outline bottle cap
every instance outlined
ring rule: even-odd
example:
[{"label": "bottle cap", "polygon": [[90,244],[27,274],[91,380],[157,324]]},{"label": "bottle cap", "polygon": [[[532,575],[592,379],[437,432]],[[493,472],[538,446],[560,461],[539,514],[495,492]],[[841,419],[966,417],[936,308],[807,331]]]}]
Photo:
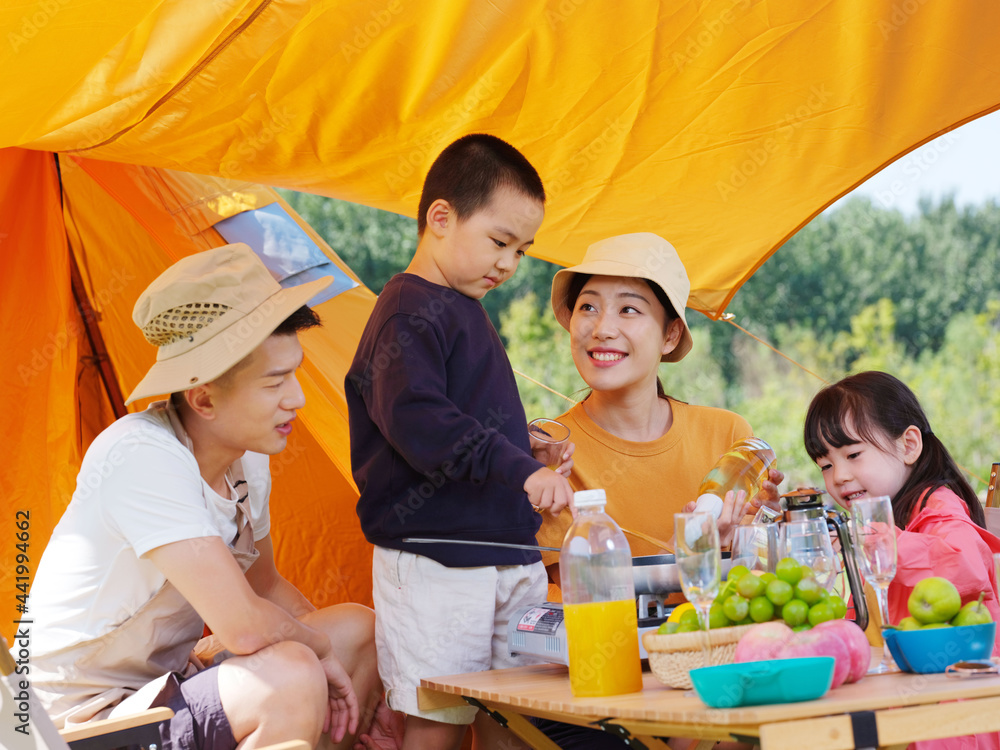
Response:
[{"label": "bottle cap", "polygon": [[695,512],[710,512],[715,518],[719,518],[724,505],[723,500],[716,495],[709,493],[704,493],[697,498]]},{"label": "bottle cap", "polygon": [[578,491],[574,493],[574,503],[577,509],[593,507],[598,507],[606,505],[606,494],[604,489],[593,489],[589,490]]}]

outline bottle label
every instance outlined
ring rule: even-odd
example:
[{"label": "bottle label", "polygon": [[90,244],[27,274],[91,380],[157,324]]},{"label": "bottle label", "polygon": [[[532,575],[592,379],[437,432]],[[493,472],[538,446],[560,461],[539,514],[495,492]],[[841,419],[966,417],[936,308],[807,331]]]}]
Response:
[{"label": "bottle label", "polygon": [[564,620],[564,613],[562,609],[543,607],[533,607],[524,613],[517,623],[516,631],[535,632],[550,635],[554,635]]}]

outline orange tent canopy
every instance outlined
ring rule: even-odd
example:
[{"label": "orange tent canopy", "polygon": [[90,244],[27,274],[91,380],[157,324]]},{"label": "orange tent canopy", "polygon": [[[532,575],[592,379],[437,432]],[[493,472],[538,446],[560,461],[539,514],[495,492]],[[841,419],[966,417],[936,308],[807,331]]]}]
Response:
[{"label": "orange tent canopy", "polygon": [[735,291],[777,247],[829,203],[916,145],[1000,106],[999,4],[991,0],[946,4],[909,0],[833,0],[815,4],[738,0],[599,2],[576,0],[356,1],[231,0],[208,4],[184,0],[54,0],[0,7],[3,30],[0,143],[292,187],[413,215],[423,174],[436,154],[455,137],[473,131],[494,132],[520,147],[538,168],[551,196],[536,254],[569,265],[596,238],[637,230],[656,231],[676,244],[692,276],[692,306],[718,317]]}]

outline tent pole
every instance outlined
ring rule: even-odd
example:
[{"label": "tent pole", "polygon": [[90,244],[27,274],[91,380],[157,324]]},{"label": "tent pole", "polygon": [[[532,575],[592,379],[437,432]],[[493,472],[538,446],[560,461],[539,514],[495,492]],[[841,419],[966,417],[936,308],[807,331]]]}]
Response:
[{"label": "tent pole", "polygon": [[[113,369],[98,323],[100,319],[100,312],[94,309],[88,296],[74,251],[67,238],[67,246],[70,264],[72,294],[86,332],[88,341],[105,390],[116,419],[126,415],[128,411],[124,404],[124,398]],[[59,158],[58,153],[53,153],[59,184],[61,208],[66,211]]]},{"label": "tent pole", "polygon": [[84,286],[75,255],[70,248],[70,260],[72,293],[83,322],[95,361],[98,367],[103,385],[115,415],[116,419],[126,415],[128,411],[124,404],[124,398],[116,377],[98,324],[100,313],[93,308]]}]

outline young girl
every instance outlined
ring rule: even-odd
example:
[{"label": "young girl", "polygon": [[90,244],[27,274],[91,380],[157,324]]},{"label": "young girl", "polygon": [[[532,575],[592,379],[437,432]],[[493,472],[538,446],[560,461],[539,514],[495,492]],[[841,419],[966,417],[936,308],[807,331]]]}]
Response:
[{"label": "young girl", "polygon": [[1000,540],[986,530],[982,505],[943,444],[932,431],[924,411],[910,389],[896,378],[884,372],[870,371],[851,376],[821,390],[813,399],[806,416],[804,435],[806,451],[821,469],[828,493],[847,510],[855,499],[890,495],[897,529],[897,572],[888,590],[890,625],[909,615],[907,602],[914,585],[929,576],[942,576],[956,585],[964,605],[985,593],[984,602],[996,622],[1000,622],[996,574],[992,554],[1000,551]]}]

